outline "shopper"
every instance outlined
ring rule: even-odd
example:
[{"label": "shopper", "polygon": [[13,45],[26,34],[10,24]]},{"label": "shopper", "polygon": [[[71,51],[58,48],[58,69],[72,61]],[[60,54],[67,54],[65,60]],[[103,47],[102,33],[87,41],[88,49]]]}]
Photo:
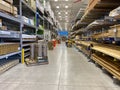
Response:
[{"label": "shopper", "polygon": [[88,47],[89,55],[89,57],[88,55],[89,61],[87,62],[91,62],[91,56],[93,52],[92,51],[93,44],[90,44]]}]

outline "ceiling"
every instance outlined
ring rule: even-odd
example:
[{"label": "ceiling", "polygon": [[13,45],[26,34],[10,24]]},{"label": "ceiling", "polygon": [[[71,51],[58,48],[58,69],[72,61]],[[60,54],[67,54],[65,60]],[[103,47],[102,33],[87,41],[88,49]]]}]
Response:
[{"label": "ceiling", "polygon": [[74,23],[75,19],[80,19],[83,14],[86,7],[89,1],[90,0],[50,0],[51,7],[53,11],[55,14],[56,19],[57,19],[61,26],[62,30],[70,30],[71,26],[72,28],[72,23]]}]

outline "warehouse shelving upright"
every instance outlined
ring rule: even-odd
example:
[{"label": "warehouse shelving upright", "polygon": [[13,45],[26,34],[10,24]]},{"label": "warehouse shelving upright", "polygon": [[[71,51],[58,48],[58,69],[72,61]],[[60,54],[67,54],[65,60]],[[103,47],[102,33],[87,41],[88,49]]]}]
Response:
[{"label": "warehouse shelving upright", "polygon": [[[29,57],[30,55],[30,43],[32,43],[36,41],[32,39],[26,39],[28,40],[24,39],[23,38],[24,33],[23,35],[24,32],[24,29],[26,29],[26,31],[31,32],[33,33],[29,33],[35,35],[36,30],[36,26],[34,25],[30,25],[32,24],[27,23],[23,20],[23,16],[27,16],[25,17],[30,18],[32,17],[32,19],[35,17],[36,11],[31,8],[29,4],[28,4],[23,0],[17,0],[19,1],[14,0],[14,3],[18,9],[19,13],[19,16],[18,16],[20,20],[20,47],[21,45],[20,49],[21,51],[24,47],[25,51],[24,49],[25,53],[25,57]],[[22,60],[22,57],[21,58]]]}]

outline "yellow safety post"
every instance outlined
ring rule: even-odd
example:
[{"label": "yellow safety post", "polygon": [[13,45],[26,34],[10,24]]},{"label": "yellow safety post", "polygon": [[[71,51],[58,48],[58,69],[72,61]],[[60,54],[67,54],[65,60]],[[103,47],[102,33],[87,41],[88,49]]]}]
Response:
[{"label": "yellow safety post", "polygon": [[24,64],[24,49],[22,49],[22,64]]}]

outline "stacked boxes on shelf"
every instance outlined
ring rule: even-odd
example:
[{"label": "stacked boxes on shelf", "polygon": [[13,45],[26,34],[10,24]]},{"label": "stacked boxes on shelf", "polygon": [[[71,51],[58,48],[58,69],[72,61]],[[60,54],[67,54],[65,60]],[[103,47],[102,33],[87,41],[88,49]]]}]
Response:
[{"label": "stacked boxes on shelf", "polygon": [[3,55],[11,53],[16,52],[18,51],[19,45],[18,43],[1,43],[0,46],[0,55]]},{"label": "stacked boxes on shelf", "polygon": [[[13,0],[8,1],[10,0],[7,0],[3,1],[5,0],[0,0],[0,10],[4,11],[11,14],[15,16],[17,15],[17,11],[18,12],[16,7],[12,5],[13,1]],[[7,2],[6,3],[6,1],[7,1]],[[9,2],[9,3],[8,4],[8,2]]]}]

